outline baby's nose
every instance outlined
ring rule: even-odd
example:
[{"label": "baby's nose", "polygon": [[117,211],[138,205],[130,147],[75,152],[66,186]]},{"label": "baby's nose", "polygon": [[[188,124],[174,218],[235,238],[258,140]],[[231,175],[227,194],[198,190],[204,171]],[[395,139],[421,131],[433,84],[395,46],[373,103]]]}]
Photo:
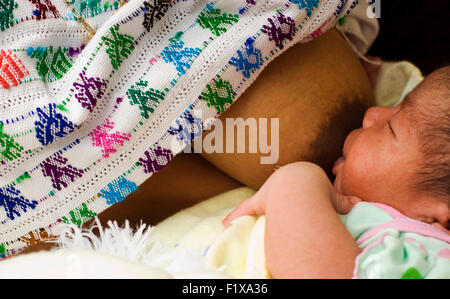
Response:
[{"label": "baby's nose", "polygon": [[366,129],[370,127],[379,122],[387,120],[390,115],[391,117],[393,110],[393,108],[389,107],[382,107],[376,106],[368,109],[365,114],[363,121],[363,128]]}]

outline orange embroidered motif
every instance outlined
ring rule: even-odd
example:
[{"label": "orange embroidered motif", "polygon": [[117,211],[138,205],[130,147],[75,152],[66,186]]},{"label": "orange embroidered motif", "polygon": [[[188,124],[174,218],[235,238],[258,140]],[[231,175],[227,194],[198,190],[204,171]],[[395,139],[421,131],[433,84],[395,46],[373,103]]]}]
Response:
[{"label": "orange embroidered motif", "polygon": [[29,74],[28,70],[25,67],[22,63],[12,51],[8,49],[6,51],[2,49],[0,52],[0,84],[2,88],[7,89],[13,86],[17,86],[22,78]]}]

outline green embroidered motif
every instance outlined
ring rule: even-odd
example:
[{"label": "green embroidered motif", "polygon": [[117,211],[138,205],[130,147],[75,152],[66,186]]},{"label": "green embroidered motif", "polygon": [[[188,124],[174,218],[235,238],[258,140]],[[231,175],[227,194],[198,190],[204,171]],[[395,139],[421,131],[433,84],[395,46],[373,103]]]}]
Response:
[{"label": "green embroidered motif", "polygon": [[127,95],[130,99],[130,105],[139,105],[139,109],[141,110],[141,114],[144,118],[149,119],[149,113],[153,113],[160,101],[164,100],[165,93],[151,88],[148,90],[144,91],[149,82],[141,80],[138,82],[127,91]]},{"label": "green embroidered motif", "polygon": [[85,17],[90,16],[92,17],[97,15],[101,13],[102,11],[101,4],[101,0],[72,0],[71,3],[72,5],[81,16]]},{"label": "green embroidered motif", "polygon": [[96,213],[88,209],[87,205],[86,204],[82,204],[81,206],[69,212],[70,218],[69,220],[65,215],[62,219],[64,223],[68,224],[72,223],[78,226],[80,226],[87,221],[93,218],[97,215]]},{"label": "green embroidered motif", "polygon": [[346,22],[346,16],[343,17],[338,20],[338,22],[339,26],[343,26]]},{"label": "green embroidered motif", "polygon": [[19,184],[26,179],[27,179],[31,178],[29,174],[26,171],[23,175],[19,176],[16,180],[17,183]]},{"label": "green embroidered motif", "polygon": [[219,36],[223,33],[227,31],[228,28],[235,23],[237,23],[239,19],[239,15],[235,14],[231,14],[223,13],[223,15],[219,9],[214,9],[209,7],[206,11],[201,12],[197,20],[197,21],[202,28],[211,30],[214,35]]},{"label": "green embroidered motif", "polygon": [[412,267],[408,269],[407,269],[403,275],[402,275],[401,279],[422,279],[424,278],[416,268]]},{"label": "green embroidered motif", "polygon": [[132,36],[125,34],[118,33],[119,25],[116,25],[109,29],[109,34],[101,38],[105,43],[107,47],[108,47],[106,51],[110,57],[113,68],[117,70],[121,63],[123,59],[127,59],[130,54],[134,48],[134,39]]},{"label": "green embroidered motif", "polygon": [[201,93],[201,99],[207,101],[208,107],[214,106],[219,113],[225,112],[225,104],[233,104],[234,95],[233,86],[227,81],[222,80],[224,79],[220,79],[212,84],[207,84],[205,91]]},{"label": "green embroidered motif", "polygon": [[13,138],[7,134],[3,133],[3,123],[0,122],[0,154],[5,158],[11,161],[12,161],[17,158],[20,157],[20,152],[24,151],[22,146],[21,146],[16,142],[15,142]]},{"label": "green embroidered motif", "polygon": [[14,18],[13,14],[13,10],[18,7],[18,4],[13,0],[1,0],[0,3],[0,31],[3,31],[7,29],[12,26],[13,26],[14,22],[13,18]]},{"label": "green embroidered motif", "polygon": [[63,47],[57,47],[56,50],[52,46],[44,48],[45,47],[38,47],[34,50],[32,47],[28,48],[27,53],[30,57],[38,59],[36,66],[38,74],[44,82],[50,82],[62,78],[65,73],[72,67],[73,61],[69,54],[68,49]]},{"label": "green embroidered motif", "polygon": [[5,257],[6,253],[5,245],[4,244],[0,244],[0,257]]}]

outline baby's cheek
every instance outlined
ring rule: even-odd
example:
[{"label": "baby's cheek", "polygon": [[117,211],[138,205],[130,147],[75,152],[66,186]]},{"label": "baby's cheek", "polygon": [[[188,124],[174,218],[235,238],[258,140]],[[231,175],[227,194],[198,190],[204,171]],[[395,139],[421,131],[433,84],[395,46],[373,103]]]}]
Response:
[{"label": "baby's cheek", "polygon": [[349,161],[343,168],[340,184],[343,194],[357,196],[363,198],[367,196],[368,190],[367,186],[370,186],[372,183],[371,177],[373,173],[371,173],[366,169],[366,165],[359,163],[355,163],[358,161]]}]

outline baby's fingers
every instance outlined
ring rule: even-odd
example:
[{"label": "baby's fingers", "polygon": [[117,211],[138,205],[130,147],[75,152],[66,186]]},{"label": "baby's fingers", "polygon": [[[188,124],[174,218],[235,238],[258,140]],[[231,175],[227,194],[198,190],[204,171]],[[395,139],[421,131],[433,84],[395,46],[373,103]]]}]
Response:
[{"label": "baby's fingers", "polygon": [[233,220],[242,216],[251,215],[258,213],[261,213],[258,203],[258,200],[256,196],[253,196],[248,199],[244,201],[229,214],[228,214],[222,222],[225,227],[228,227]]},{"label": "baby's fingers", "polygon": [[355,204],[361,201],[361,199],[357,197],[351,196],[346,196],[339,194],[335,192],[333,197],[333,203],[334,207],[338,213],[343,214],[347,214],[352,209]]}]

